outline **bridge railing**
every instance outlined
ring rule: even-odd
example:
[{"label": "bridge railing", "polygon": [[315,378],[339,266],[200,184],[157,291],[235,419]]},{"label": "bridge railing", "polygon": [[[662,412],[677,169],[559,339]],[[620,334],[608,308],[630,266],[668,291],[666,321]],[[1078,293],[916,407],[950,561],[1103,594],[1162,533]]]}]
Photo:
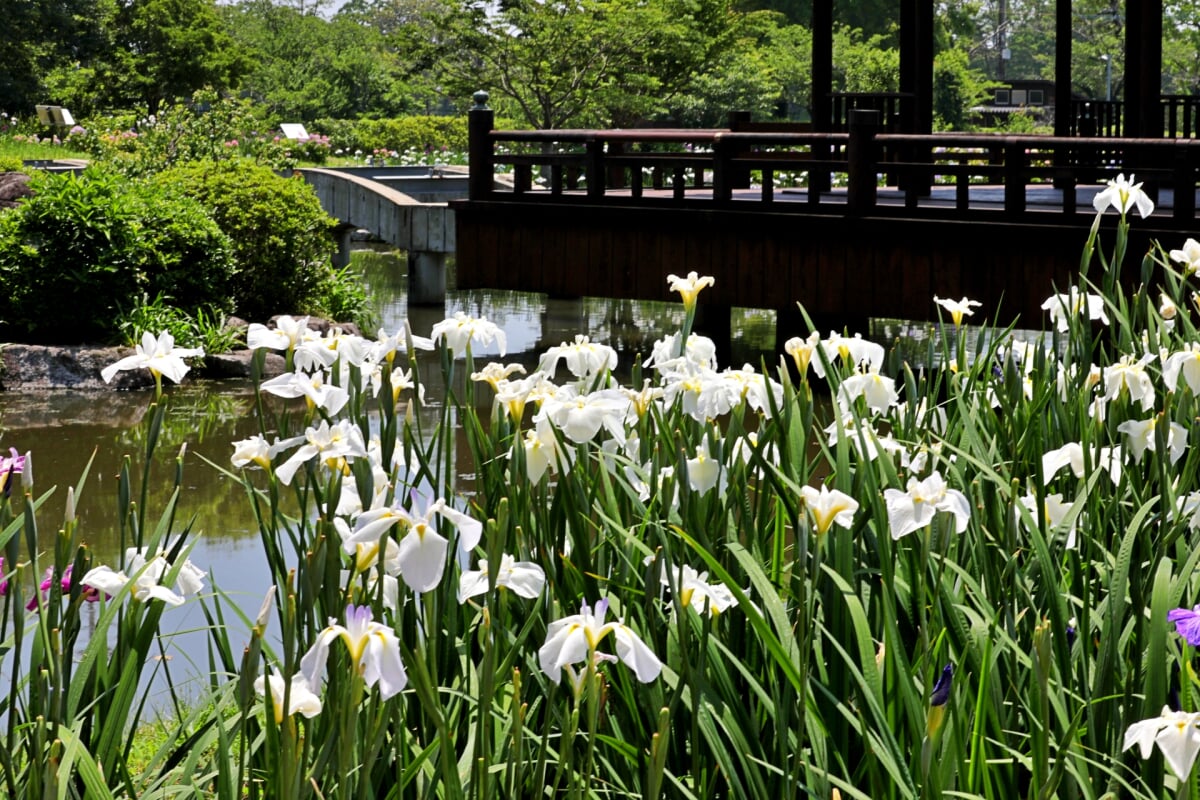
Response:
[{"label": "bridge railing", "polygon": [[[1195,226],[1197,176],[1200,171],[1200,140],[947,134],[915,135],[882,133],[877,111],[855,111],[849,133],[739,132],[707,129],[504,131],[491,129],[491,111],[484,118],[472,117],[472,179],[482,172],[489,180],[473,180],[471,200],[755,209],[789,212],[956,219],[1048,221],[1087,224],[1092,217],[1091,198],[1101,185],[1121,172],[1136,174],[1153,196],[1170,197],[1169,212],[1164,205],[1155,217],[1175,227]],[[496,167],[513,172],[512,190],[497,189],[490,179]],[[833,191],[809,191],[814,186],[836,186]]]}]

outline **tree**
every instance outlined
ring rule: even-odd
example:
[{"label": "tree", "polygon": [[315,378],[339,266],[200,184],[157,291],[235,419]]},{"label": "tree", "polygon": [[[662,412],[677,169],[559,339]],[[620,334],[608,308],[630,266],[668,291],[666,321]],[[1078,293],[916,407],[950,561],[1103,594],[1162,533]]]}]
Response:
[{"label": "tree", "polygon": [[[898,45],[896,37],[899,21],[899,0],[834,0],[832,14],[835,26],[860,30],[865,38],[880,36],[888,48]],[[741,0],[738,5],[740,11],[766,10],[780,13],[787,23],[811,27],[813,0]]]},{"label": "tree", "polygon": [[254,55],[255,66],[243,80],[243,89],[265,104],[271,113],[278,118],[310,122],[321,117],[350,118],[362,115],[390,114],[406,110],[403,100],[398,103],[393,96],[396,78],[394,61],[379,33],[351,16],[338,15],[332,20],[264,0],[252,0],[225,9],[226,23],[240,45]]},{"label": "tree", "polygon": [[444,66],[451,90],[466,97],[477,88],[489,88],[500,109],[536,128],[609,125],[626,126],[664,114],[678,95],[689,88],[696,76],[704,74],[735,39],[739,19],[726,0],[514,0],[493,13],[478,5],[465,6],[462,13],[446,20]]},{"label": "tree", "polygon": [[118,15],[115,39],[118,46],[103,75],[112,90],[112,100],[118,104],[139,103],[153,115],[162,103],[188,97],[195,91],[206,86],[221,89],[235,88],[250,63],[228,34],[212,0],[135,0]]},{"label": "tree", "polygon": [[980,72],[969,67],[969,58],[965,50],[949,49],[936,54],[934,65],[934,84],[933,95],[934,127],[938,130],[964,130],[969,128],[970,108],[981,103],[988,97],[992,83],[986,80]]},{"label": "tree", "polygon": [[864,39],[861,30],[842,27],[834,31],[833,53],[834,67],[834,91],[855,92],[894,92],[898,90],[899,80],[899,51],[895,47],[887,47],[885,37],[877,35]]},{"label": "tree", "polygon": [[[70,99],[47,90],[47,76],[57,70],[72,70],[88,65],[100,55],[111,50],[109,30],[117,11],[115,0],[5,0],[3,23],[0,27],[0,45],[4,66],[0,71],[0,110],[10,114],[29,115],[37,103],[69,104]],[[75,112],[87,111],[73,106]]]}]

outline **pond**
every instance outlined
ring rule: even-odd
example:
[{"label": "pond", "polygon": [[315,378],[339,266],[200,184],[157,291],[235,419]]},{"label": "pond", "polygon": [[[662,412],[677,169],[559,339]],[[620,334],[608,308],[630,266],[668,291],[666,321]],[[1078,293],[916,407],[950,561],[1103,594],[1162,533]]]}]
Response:
[{"label": "pond", "polygon": [[[241,381],[190,381],[167,388],[167,414],[157,449],[146,512],[153,521],[169,501],[176,459],[184,447],[184,468],[177,527],[189,523],[195,533],[191,560],[209,573],[209,580],[250,613],[257,609],[268,587],[266,565],[257,529],[242,484],[222,470],[230,470],[231,443],[258,434],[252,385]],[[115,564],[120,554],[117,503],[117,477],[127,454],[137,475],[145,447],[143,419],[153,396],[148,392],[65,392],[0,393],[0,450],[32,451],[37,494],[58,487],[39,514],[41,549],[51,553],[56,530],[65,510],[66,486],[79,486],[77,513],[81,541],[92,549],[97,563]],[[614,347],[620,355],[619,370],[625,380],[638,354],[647,354],[655,340],[678,329],[683,319],[680,304],[602,299],[552,300],[542,295],[504,291],[448,291],[444,307],[408,307],[403,256],[364,248],[355,252],[353,263],[363,272],[379,325],[393,332],[407,319],[415,333],[427,336],[434,325],[457,311],[487,318],[504,328],[508,342],[504,363],[520,363],[532,372],[543,350],[583,334]],[[734,311],[732,353],[736,364],[774,361],[774,312],[738,308]],[[419,411],[435,424],[446,395],[433,355],[427,354],[425,406]],[[205,625],[201,610],[193,603],[163,616],[166,628],[185,631]],[[173,645],[185,659],[203,667],[205,640],[202,634],[182,634]],[[494,348],[476,355],[479,364],[499,356]],[[488,393],[480,392],[480,402],[491,402]],[[85,482],[79,481],[90,461]]]}]

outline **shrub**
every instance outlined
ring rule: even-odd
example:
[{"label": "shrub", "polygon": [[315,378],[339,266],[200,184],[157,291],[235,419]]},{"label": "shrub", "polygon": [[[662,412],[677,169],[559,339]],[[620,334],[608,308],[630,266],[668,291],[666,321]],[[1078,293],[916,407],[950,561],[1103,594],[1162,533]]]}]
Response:
[{"label": "shrub", "polygon": [[329,261],[335,245],[332,236],[333,220],[323,211],[314,192],[301,178],[283,178],[269,169],[243,161],[198,162],[164,171],[154,178],[160,185],[176,185],[205,206],[218,225],[231,238],[239,271],[232,284],[235,312],[248,319],[263,320],[274,314],[318,312],[322,304],[322,294],[333,272]]},{"label": "shrub", "polygon": [[361,327],[366,326],[371,315],[368,308],[368,298],[361,273],[348,266],[332,272],[322,288],[320,307],[321,315],[337,322],[354,322]]},{"label": "shrub", "polygon": [[126,181],[107,171],[91,167],[81,175],[38,173],[32,177],[33,196],[0,218],[0,336],[34,342],[68,343],[111,340],[117,331],[117,316],[143,295],[161,296],[189,314],[204,308],[227,312],[232,306],[230,288],[235,271],[231,243],[199,204],[168,185]]},{"label": "shrub", "polygon": [[424,152],[427,148],[439,153],[444,150],[466,152],[468,143],[466,116],[413,116],[380,120],[362,120],[352,123],[340,120],[325,119],[316,121],[313,126],[327,135],[334,152],[341,151],[345,156],[359,151],[370,153],[379,150],[401,153],[410,150]]},{"label": "shrub", "polygon": [[87,129],[71,141],[99,159],[111,160],[127,175],[134,177],[149,175],[174,166],[198,160],[230,160],[250,158],[261,164],[280,169],[296,166],[292,153],[293,143],[276,135],[273,126],[249,100],[221,97],[210,89],[195,92],[190,102],[165,105],[158,114],[137,121],[127,115],[87,120]]},{"label": "shrub", "polygon": [[201,348],[206,353],[226,353],[244,344],[244,335],[240,330],[226,326],[227,315],[215,309],[198,309],[191,313],[178,308],[160,295],[153,298],[143,295],[130,309],[119,316],[116,323],[123,344],[132,347],[139,344],[142,333],[167,331],[171,333],[176,345],[183,348]]}]

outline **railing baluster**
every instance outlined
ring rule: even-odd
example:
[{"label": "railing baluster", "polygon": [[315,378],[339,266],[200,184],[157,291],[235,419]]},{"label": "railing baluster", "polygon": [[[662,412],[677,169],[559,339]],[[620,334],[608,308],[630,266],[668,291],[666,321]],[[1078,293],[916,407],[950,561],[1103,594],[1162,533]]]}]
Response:
[{"label": "railing baluster", "polygon": [[1026,210],[1025,182],[1024,164],[1025,148],[1018,142],[1006,141],[1005,146],[1004,179],[1004,210],[1006,214],[1013,215],[1020,214]]},{"label": "railing baluster", "polygon": [[713,156],[713,200],[719,202],[724,202],[732,199],[733,179],[732,149],[726,139],[720,138],[720,134],[714,143]]},{"label": "railing baluster", "polygon": [[878,155],[879,150],[875,139],[880,127],[880,111],[856,110],[850,114],[850,135],[847,151],[848,172],[847,195],[847,205],[851,214],[866,214],[873,210],[876,204],[877,176],[879,172]]},{"label": "railing baluster", "polygon": [[1193,150],[1191,146],[1192,142],[1183,142],[1181,147],[1176,151],[1173,167],[1173,218],[1177,223],[1188,224],[1194,221],[1196,209],[1195,194],[1196,181],[1192,154]]},{"label": "railing baluster", "polygon": [[970,175],[970,168],[971,156],[964,154],[959,157],[958,168],[955,175],[956,193],[956,202],[955,206],[957,211],[965,211],[969,209]]},{"label": "railing baluster", "polygon": [[587,187],[587,196],[592,199],[601,198],[605,195],[604,168],[604,140],[597,138],[592,138],[585,143],[585,164]]}]

